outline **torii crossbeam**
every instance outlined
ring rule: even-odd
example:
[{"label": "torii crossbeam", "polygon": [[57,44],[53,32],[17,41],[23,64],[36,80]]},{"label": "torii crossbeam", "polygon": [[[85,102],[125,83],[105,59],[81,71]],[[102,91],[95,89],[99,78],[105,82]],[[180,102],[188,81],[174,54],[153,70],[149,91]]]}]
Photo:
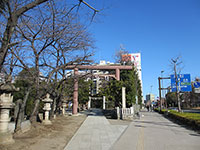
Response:
[{"label": "torii crossbeam", "polygon": [[[122,65],[68,65],[70,66],[66,66],[65,69],[74,69],[74,76],[75,76],[79,75],[78,74],[78,70],[86,70],[84,69],[93,70],[115,70],[115,76],[116,80],[120,81],[120,70],[130,70],[134,67],[125,65],[124,66]],[[72,114],[77,114],[78,104],[78,79],[75,77],[74,80],[74,84],[73,101],[73,107]]]}]

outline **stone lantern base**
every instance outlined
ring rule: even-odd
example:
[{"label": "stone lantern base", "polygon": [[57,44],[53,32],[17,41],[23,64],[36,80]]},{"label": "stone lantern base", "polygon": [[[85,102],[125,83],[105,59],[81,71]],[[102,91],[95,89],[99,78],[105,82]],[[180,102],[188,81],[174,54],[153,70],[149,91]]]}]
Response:
[{"label": "stone lantern base", "polygon": [[45,125],[51,125],[53,123],[49,120],[44,120],[41,122]]},{"label": "stone lantern base", "polygon": [[0,133],[0,144],[11,144],[15,143],[15,142],[11,133]]}]

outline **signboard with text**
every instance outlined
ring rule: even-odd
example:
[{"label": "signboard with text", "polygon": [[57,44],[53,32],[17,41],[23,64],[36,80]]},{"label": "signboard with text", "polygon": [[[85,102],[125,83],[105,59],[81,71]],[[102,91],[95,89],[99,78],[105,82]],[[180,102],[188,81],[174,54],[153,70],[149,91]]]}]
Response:
[{"label": "signboard with text", "polygon": [[133,53],[129,54],[123,54],[122,57],[122,62],[131,62],[135,65],[133,66],[136,66],[136,68],[141,69],[141,54],[139,53]]},{"label": "signboard with text", "polygon": [[[178,91],[183,92],[187,92],[192,91],[191,81],[190,74],[178,74],[177,76],[177,80],[178,84],[177,82],[178,87]],[[176,84],[176,80],[175,75],[170,75],[171,81],[171,88],[172,92],[176,92],[177,91]]]}]

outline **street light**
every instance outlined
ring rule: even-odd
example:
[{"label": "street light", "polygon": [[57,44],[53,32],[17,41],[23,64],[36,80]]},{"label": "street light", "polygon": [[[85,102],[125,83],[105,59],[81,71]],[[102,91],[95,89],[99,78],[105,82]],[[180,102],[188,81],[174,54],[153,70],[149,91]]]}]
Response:
[{"label": "street light", "polygon": [[[162,91],[163,81],[162,77],[163,79],[162,75],[164,71],[163,69],[161,72],[161,77],[158,78],[159,82],[159,90],[160,104],[160,112],[162,109]],[[160,85],[160,80],[162,80],[162,85]]]}]

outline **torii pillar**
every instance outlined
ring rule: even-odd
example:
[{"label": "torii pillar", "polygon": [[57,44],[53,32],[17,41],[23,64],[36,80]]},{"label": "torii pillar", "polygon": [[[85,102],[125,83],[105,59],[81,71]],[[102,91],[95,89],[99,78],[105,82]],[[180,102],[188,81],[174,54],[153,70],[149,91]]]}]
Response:
[{"label": "torii pillar", "polygon": [[116,80],[119,81],[120,79],[120,69],[118,68],[116,68],[115,72]]},{"label": "torii pillar", "polygon": [[78,104],[78,77],[77,79],[78,72],[78,68],[74,68],[74,85],[73,100],[73,107],[72,114],[77,114]]}]

